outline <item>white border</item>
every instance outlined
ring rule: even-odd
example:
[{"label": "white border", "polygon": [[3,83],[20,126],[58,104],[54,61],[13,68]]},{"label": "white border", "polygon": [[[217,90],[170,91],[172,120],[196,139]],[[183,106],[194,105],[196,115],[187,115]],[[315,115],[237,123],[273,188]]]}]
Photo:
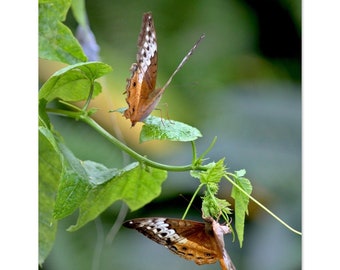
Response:
[{"label": "white border", "polygon": [[339,251],[338,253],[339,235],[339,187],[340,179],[338,169],[340,162],[339,154],[340,128],[340,100],[339,96],[340,88],[340,58],[339,5],[337,1],[332,1],[333,5],[328,1],[303,1],[303,8],[303,269],[334,269],[338,267]]}]

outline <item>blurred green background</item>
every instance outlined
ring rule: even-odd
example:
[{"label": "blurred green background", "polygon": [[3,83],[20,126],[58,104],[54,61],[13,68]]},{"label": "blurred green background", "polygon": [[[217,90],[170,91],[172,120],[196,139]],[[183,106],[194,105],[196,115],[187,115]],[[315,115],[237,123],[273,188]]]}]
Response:
[{"label": "blurred green background", "polygon": [[[138,144],[139,125],[131,130],[130,123],[117,113],[108,114],[108,110],[126,106],[123,94],[131,65],[135,61],[137,40],[143,12],[152,11],[157,34],[159,59],[157,87],[162,87],[178,64],[202,33],[206,36],[192,56],[166,90],[158,107],[162,110],[162,115],[197,127],[204,136],[197,141],[198,153],[202,153],[217,135],[216,145],[207,156],[210,162],[225,157],[229,171],[245,168],[253,186],[253,196],[293,227],[301,231],[301,5],[300,1],[276,0],[254,1],[250,0],[238,1],[215,0],[207,1],[137,1],[91,0],[86,2],[90,25],[101,48],[101,60],[113,67],[113,72],[103,80],[104,92],[95,102],[95,107],[99,108],[96,120],[107,129],[118,136],[119,129],[129,145],[152,159],[165,164],[184,165],[191,163],[191,147],[189,143],[157,142]],[[199,266],[192,262],[183,260],[135,231],[121,228],[110,245],[104,241],[117,216],[121,202],[117,202],[96,221],[73,233],[65,232],[66,228],[75,223],[78,216],[74,215],[60,222],[54,248],[42,268],[47,270],[90,269],[187,269],[219,269],[219,264]],[[288,230],[252,202],[246,224],[243,248],[229,235],[225,237],[227,249],[237,269],[285,270],[301,269],[301,237]],[[68,119],[52,117],[53,123],[64,138],[66,143],[80,159],[101,162],[108,167],[122,167],[126,162],[119,151],[84,124]],[[199,183],[187,173],[171,173],[164,184],[161,196],[141,210],[128,214],[127,218],[153,216],[181,217],[193,192]],[[40,65],[40,79],[41,83],[58,68],[58,64],[42,61]],[[230,196],[230,185],[223,180],[219,196],[233,202]],[[188,218],[200,220],[200,201],[196,200]],[[73,31],[77,27],[70,12],[66,22]]]}]

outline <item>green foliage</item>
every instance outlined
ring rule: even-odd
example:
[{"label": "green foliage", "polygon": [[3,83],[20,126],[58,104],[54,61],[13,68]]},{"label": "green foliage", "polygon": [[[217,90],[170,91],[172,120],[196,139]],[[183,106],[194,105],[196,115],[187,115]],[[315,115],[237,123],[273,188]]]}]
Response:
[{"label": "green foliage", "polygon": [[39,57],[62,62],[69,64],[73,64],[86,61],[87,59],[79,43],[72,33],[71,30],[62,23],[65,19],[71,4],[71,0],[55,0],[47,1],[39,0]]},{"label": "green foliage", "polygon": [[[57,221],[71,214],[79,208],[79,217],[76,225],[70,227],[68,231],[75,231],[94,219],[107,208],[117,200],[121,200],[125,201],[132,211],[140,208],[154,199],[161,193],[161,185],[167,176],[167,171],[155,168],[149,167],[139,163],[133,163],[122,169],[112,168],[107,168],[103,165],[92,161],[82,161],[75,157],[73,153],[63,144],[59,142],[63,139],[51,130],[41,125],[39,129],[39,242],[40,249],[39,258],[39,263],[42,263],[51,249],[54,241],[56,231]],[[41,124],[45,124],[42,120]]]}]

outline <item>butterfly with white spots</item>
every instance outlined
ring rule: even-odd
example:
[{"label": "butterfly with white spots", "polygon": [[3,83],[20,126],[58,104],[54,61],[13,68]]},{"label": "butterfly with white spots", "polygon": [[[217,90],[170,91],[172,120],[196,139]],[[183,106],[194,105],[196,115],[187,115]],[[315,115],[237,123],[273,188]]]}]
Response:
[{"label": "butterfly with white spots", "polygon": [[126,100],[128,107],[124,112],[124,116],[131,121],[131,126],[135,126],[136,123],[144,120],[155,108],[159,102],[165,90],[170,83],[175,74],[176,74],[193,53],[196,48],[205,35],[203,34],[184,58],[165,84],[162,88],[156,88],[156,82],[158,67],[158,54],[156,32],[151,11],[143,14],[142,25],[138,39],[138,49],[136,63],[133,63],[130,69],[131,73],[131,77],[127,80],[127,84],[125,93],[127,94]]},{"label": "butterfly with white spots", "polygon": [[139,218],[126,221],[123,225],[126,227],[135,229],[157,243],[164,246],[174,253],[187,260],[193,260],[197,265],[208,264],[212,264],[219,261],[222,270],[235,270],[236,268],[232,262],[224,246],[224,242],[223,235],[231,232],[228,226],[220,224],[210,217],[205,218],[205,223],[195,221],[170,218],[154,217],[148,218]]}]

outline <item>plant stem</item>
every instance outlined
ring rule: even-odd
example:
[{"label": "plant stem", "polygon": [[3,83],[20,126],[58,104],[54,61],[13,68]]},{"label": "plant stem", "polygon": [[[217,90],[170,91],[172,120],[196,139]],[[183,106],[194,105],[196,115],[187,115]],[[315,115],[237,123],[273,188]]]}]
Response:
[{"label": "plant stem", "polygon": [[187,207],[185,212],[182,217],[182,219],[186,219],[185,218],[193,202],[199,191],[204,185],[205,184],[201,183],[196,190],[191,199]]},{"label": "plant stem", "polygon": [[85,111],[86,111],[91,101],[94,89],[94,83],[95,83],[92,79],[91,81],[91,85],[89,95],[82,110]]},{"label": "plant stem", "polygon": [[[250,195],[248,194],[238,185],[231,179],[229,178],[228,174],[224,174],[225,178],[237,188],[245,195],[249,198],[264,210],[278,221],[287,228],[293,232],[299,235],[302,235],[302,233],[297,230],[296,230],[290,226],[281,219],[271,211],[263,205],[257,200]],[[233,177],[233,174],[229,174],[232,175]]]},{"label": "plant stem", "polygon": [[171,171],[181,171],[198,170],[205,171],[208,169],[204,166],[200,165],[195,166],[195,164],[186,165],[182,166],[175,166],[163,164],[156,162],[151,160],[146,157],[139,154],[117,139],[104,129],[95,121],[82,111],[76,112],[64,110],[56,109],[47,109],[47,111],[56,114],[82,120],[82,121],[86,123],[94,129],[109,141],[136,160],[142,163],[152,167],[164,170]]},{"label": "plant stem", "polygon": [[197,159],[197,155],[196,146],[194,141],[191,141],[192,149],[192,163],[194,166],[194,162],[195,163]]}]

